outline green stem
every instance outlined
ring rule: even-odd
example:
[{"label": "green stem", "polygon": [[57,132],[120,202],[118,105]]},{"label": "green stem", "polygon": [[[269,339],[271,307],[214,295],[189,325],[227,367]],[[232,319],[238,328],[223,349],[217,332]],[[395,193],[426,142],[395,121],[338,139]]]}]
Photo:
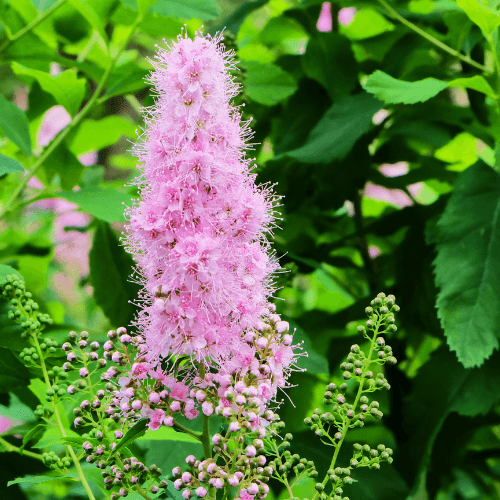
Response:
[{"label": "green stem", "polygon": [[51,6],[39,14],[34,20],[19,31],[7,39],[0,47],[0,53],[7,49],[10,45],[14,43],[23,36],[27,33],[32,30],[48,17],[56,10],[65,3],[66,0],[59,0]]},{"label": "green stem", "polygon": [[500,108],[500,62],[499,60],[497,51],[494,44],[492,35],[491,34],[487,36],[487,41],[492,52],[494,63],[495,70],[497,74],[497,95],[499,95],[499,99],[498,97],[497,102]]},{"label": "green stem", "polygon": [[[375,344],[381,322],[380,318],[378,318],[377,323],[374,330],[366,365],[365,366],[363,372],[362,377],[352,409],[355,413],[357,405],[362,394],[365,378],[364,378],[372,361],[371,358]],[[349,430],[349,424],[344,420],[341,438],[337,446],[329,468],[330,469],[334,469],[339,452],[348,430]],[[328,473],[322,481],[323,488],[327,483],[329,478]],[[319,496],[319,492],[317,491],[311,500],[316,500]]]},{"label": "green stem", "polygon": [[14,445],[13,445],[1,437],[0,438],[0,444],[1,444],[6,448],[7,452],[16,452],[21,454],[38,460],[43,461],[43,459],[42,455],[28,451],[24,450],[22,450]]},{"label": "green stem", "polygon": [[478,63],[469,57],[462,54],[458,51],[453,49],[447,45],[443,43],[420,28],[403,17],[384,0],[378,0],[395,20],[396,19],[409,28],[433,44],[451,55],[456,57],[470,65],[475,67],[485,73],[489,73],[486,67]]},{"label": "green stem", "polygon": [[[66,445],[67,450],[73,461],[77,470],[81,482],[90,500],[96,500],[86,479],[77,456],[76,455],[73,449],[70,445]],[[35,332],[31,337],[32,343],[36,349],[39,357],[44,380],[48,388],[52,389],[45,362],[45,360]],[[55,399],[53,403],[54,414],[58,426],[63,437],[67,437],[65,429],[62,423],[57,404]]]},{"label": "green stem", "polygon": [[[97,409],[96,411],[99,423],[104,436],[108,443],[111,443],[108,432],[103,419],[101,410]],[[136,492],[142,496],[146,500],[151,500],[145,491],[136,483],[135,488]],[[88,385],[91,401],[95,399],[93,387],[90,374],[88,377]],[[115,457],[121,468],[123,468],[123,462],[120,457],[116,455]],[[84,357],[82,357],[84,365],[87,369],[88,364]]]},{"label": "green stem", "polygon": [[[201,437],[201,441],[203,445],[205,459],[211,458],[212,456],[210,437],[209,426],[209,416],[203,414],[203,431]],[[198,366],[200,376],[203,381],[205,378],[205,366],[203,362],[200,362]]]},{"label": "green stem", "polygon": [[29,181],[35,174],[47,158],[49,157],[68,135],[82,120],[89,112],[97,101],[110,75],[116,64],[117,60],[131,39],[137,27],[143,19],[140,14],[132,26],[131,26],[129,34],[122,43],[99,82],[97,87],[90,99],[79,113],[75,116],[67,127],[62,130],[59,134],[49,145],[43,152],[28,173],[13,191],[10,197],[0,212],[0,221],[11,209],[14,202],[27,185]]}]

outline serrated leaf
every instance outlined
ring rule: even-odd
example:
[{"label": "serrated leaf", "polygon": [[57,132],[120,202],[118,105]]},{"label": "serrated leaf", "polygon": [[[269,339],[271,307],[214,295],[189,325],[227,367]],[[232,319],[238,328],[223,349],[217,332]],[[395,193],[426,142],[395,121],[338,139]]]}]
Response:
[{"label": "serrated leaf", "polygon": [[131,428],[127,432],[120,440],[109,456],[108,460],[113,456],[121,449],[131,444],[136,440],[145,434],[148,422],[148,419],[141,419]]},{"label": "serrated leaf", "polygon": [[95,234],[92,248],[89,255],[90,269],[90,279],[94,289],[94,297],[97,303],[102,309],[113,325],[117,327],[129,324],[137,310],[135,306],[128,302],[137,298],[139,291],[139,286],[129,280],[133,270],[134,263],[132,258],[119,243],[118,238],[108,224],[99,222]]},{"label": "serrated leaf", "polygon": [[28,121],[24,112],[14,104],[7,100],[4,96],[0,94],[0,127],[11,141],[18,146],[21,151],[28,156],[32,155],[31,146],[31,139]]},{"label": "serrated leaf", "polygon": [[478,91],[494,99],[499,98],[490,85],[483,76],[476,75],[468,78],[461,78],[455,79],[448,83],[449,86],[458,86]]},{"label": "serrated leaf", "polygon": [[451,350],[455,351],[459,361],[466,367],[480,366],[499,346],[500,326],[500,266],[498,258],[500,251],[500,175],[480,161],[461,174],[456,182],[454,191],[436,227],[434,238],[438,255],[434,261],[436,286],[440,289],[437,300],[438,315]]},{"label": "serrated leaf", "polygon": [[247,69],[247,75],[245,81],[245,93],[254,101],[267,106],[272,106],[294,94],[297,89],[297,85],[293,77],[274,64],[265,64],[254,61],[246,61],[241,64]]},{"label": "serrated leaf", "polygon": [[432,78],[426,78],[422,80],[414,82],[408,82],[397,79],[379,70],[370,75],[364,85],[364,89],[387,104],[414,104],[418,102],[423,102],[435,96],[448,87],[448,83]]},{"label": "serrated leaf", "polygon": [[19,76],[30,83],[35,79],[44,91],[52,95],[56,101],[66,109],[71,116],[76,115],[83,100],[85,94],[86,80],[82,78],[78,78],[75,70],[67,70],[57,75],[52,75],[49,73],[26,67],[13,61],[12,66],[13,71]]},{"label": "serrated leaf", "polygon": [[488,6],[481,3],[476,0],[457,0],[458,6],[462,8],[471,21],[476,24],[487,37],[492,34],[495,29],[500,25],[500,15],[492,11]]},{"label": "serrated leaf", "polygon": [[76,155],[80,155],[92,151],[99,151],[106,147],[114,144],[123,136],[131,138],[135,138],[136,127],[132,121],[123,117],[116,115],[111,115],[99,120],[94,120],[90,119],[86,120],[79,126],[77,131],[70,141],[70,150]]},{"label": "serrated leaf", "polygon": [[19,171],[24,172],[24,168],[22,164],[16,160],[10,157],[0,154],[0,177],[4,175]]},{"label": "serrated leaf", "polygon": [[15,484],[40,484],[48,482],[66,479],[75,480],[75,478],[71,476],[24,476],[26,477],[16,479],[7,483],[7,486],[11,486]]},{"label": "serrated leaf", "polygon": [[388,104],[413,104],[426,101],[437,95],[448,87],[458,86],[475,90],[483,93],[496,100],[497,96],[484,77],[478,75],[468,78],[459,78],[448,82],[432,78],[426,78],[422,80],[411,82],[404,81],[395,78],[382,71],[378,70],[368,77],[364,85],[364,89],[368,92],[373,94],[379,99]]},{"label": "serrated leaf", "polygon": [[58,197],[64,198],[71,202],[78,204],[82,210],[89,213],[102,220],[110,223],[115,221],[124,222],[124,204],[130,205],[132,196],[110,188],[102,188],[98,186],[87,186],[77,191],[65,191],[58,193]]},{"label": "serrated leaf", "polygon": [[305,144],[301,147],[284,153],[303,163],[328,163],[334,160],[344,158],[351,150],[357,140],[371,128],[373,115],[382,107],[382,103],[370,95],[365,93],[359,94],[338,99],[324,115],[310,133]]}]

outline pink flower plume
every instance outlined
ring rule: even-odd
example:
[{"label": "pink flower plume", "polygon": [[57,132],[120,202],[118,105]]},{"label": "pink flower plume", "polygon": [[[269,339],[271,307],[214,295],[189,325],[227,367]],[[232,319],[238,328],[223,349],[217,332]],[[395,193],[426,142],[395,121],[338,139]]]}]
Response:
[{"label": "pink flower plume", "polygon": [[199,361],[206,356],[218,360],[227,357],[241,341],[242,335],[269,314],[268,296],[273,292],[271,276],[278,266],[265,235],[273,228],[275,197],[268,186],[257,186],[244,150],[246,140],[252,135],[247,123],[242,123],[239,109],[232,106],[231,100],[239,91],[229,71],[235,69],[234,53],[224,51],[220,35],[214,38],[197,33],[194,40],[181,35],[172,45],[158,51],[150,79],[157,93],[156,104],[147,111],[145,130],[136,149],[142,174],[136,181],[141,197],[128,212],[130,222],[125,239],[129,250],[135,257],[144,287],[145,308],[139,313],[137,324],[144,336],[149,360],[157,356],[166,357],[172,354],[189,354]]}]

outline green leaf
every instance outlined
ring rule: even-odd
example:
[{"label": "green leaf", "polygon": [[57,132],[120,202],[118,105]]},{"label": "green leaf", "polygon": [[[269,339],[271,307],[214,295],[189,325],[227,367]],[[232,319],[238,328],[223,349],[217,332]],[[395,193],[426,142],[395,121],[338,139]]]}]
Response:
[{"label": "green leaf", "polygon": [[108,87],[109,87],[105,95],[107,97],[132,93],[139,91],[147,87],[148,85],[145,80],[149,73],[149,71],[138,67],[134,64],[126,64],[127,68],[120,67],[120,76],[115,73],[110,76]]},{"label": "green leaf", "polygon": [[340,26],[340,32],[352,40],[362,40],[380,35],[385,32],[394,30],[395,28],[393,24],[386,20],[384,16],[374,9],[369,7],[362,7],[348,26]]},{"label": "green leaf", "polygon": [[105,31],[105,27],[100,16],[96,12],[90,4],[85,0],[67,0],[72,5],[74,9],[78,11],[90,24],[99,34],[104,42],[107,43],[108,39]]},{"label": "green leaf", "polygon": [[364,85],[364,89],[368,92],[375,95],[379,99],[383,101],[387,104],[395,104],[399,103],[408,104],[412,104],[425,101],[435,96],[448,87],[448,83],[434,78],[426,78],[422,80],[414,82],[408,82],[397,79],[379,70],[370,75]]},{"label": "green leaf", "polygon": [[139,12],[142,14],[146,14],[151,5],[157,1],[155,0],[137,0],[137,4]]},{"label": "green leaf", "polygon": [[500,383],[500,372],[498,368],[500,361],[500,355],[498,351],[479,368],[466,369],[457,360],[456,356],[444,345],[431,355],[431,359],[420,368],[413,382],[413,389],[404,402],[402,413],[404,415],[403,428],[409,437],[407,441],[400,446],[401,459],[407,463],[407,470],[412,471],[416,482],[425,469],[436,438],[449,414],[453,412],[470,417],[488,413],[498,400],[498,387]]},{"label": "green leaf", "polygon": [[16,160],[10,157],[0,154],[0,177],[7,174],[19,171],[24,172],[24,168],[22,164]]},{"label": "green leaf", "polygon": [[110,223],[115,221],[124,222],[124,204],[130,205],[132,196],[110,188],[102,188],[98,186],[87,186],[77,191],[65,191],[58,193],[58,197],[61,197],[79,205],[82,210],[89,213],[102,220]]},{"label": "green leaf", "polygon": [[0,264],[0,284],[2,284],[5,280],[8,275],[17,275],[20,279],[24,281],[24,279],[20,273],[16,270],[10,266],[2,264]]},{"label": "green leaf", "polygon": [[500,15],[492,11],[488,6],[481,3],[476,0],[457,0],[458,6],[462,8],[471,21],[478,26],[486,37],[492,34],[495,29],[500,25]]},{"label": "green leaf", "polygon": [[147,440],[152,441],[160,440],[169,441],[188,442],[193,443],[199,443],[200,441],[194,437],[186,433],[182,432],[177,432],[172,428],[163,426],[158,429],[159,430],[153,431],[150,430],[138,439],[139,441],[143,441]]},{"label": "green leaf", "polygon": [[113,456],[121,449],[131,444],[145,434],[148,422],[148,419],[141,419],[131,428],[127,432],[120,440],[116,446],[110,454],[108,460]]},{"label": "green leaf", "polygon": [[41,171],[37,174],[46,185],[49,185],[56,174],[60,176],[61,186],[64,190],[70,190],[75,186],[79,184],[84,170],[84,167],[74,154],[68,148],[65,142],[61,142],[56,148],[48,157],[44,163]]},{"label": "green leaf", "polygon": [[29,431],[23,438],[22,446],[20,448],[21,452],[30,441],[34,440],[38,441],[44,432],[46,427],[44,424],[38,424]]},{"label": "green leaf", "polygon": [[89,255],[90,267],[90,280],[94,288],[94,298],[114,326],[128,325],[133,318],[137,308],[129,302],[137,298],[139,291],[139,285],[130,281],[134,263],[132,258],[119,243],[118,238],[108,224],[100,222],[97,227],[92,248]]},{"label": "green leaf", "polygon": [[[0,347],[5,348],[10,350],[21,351],[23,348],[28,347],[27,339],[21,338],[21,333],[24,331],[20,325],[8,317],[8,313],[13,309],[6,299],[0,298]],[[17,272],[8,266],[0,265],[0,273],[2,273],[2,268],[8,268],[13,271],[8,271],[6,275],[0,275],[0,283],[2,282],[4,277],[9,274],[18,274]]]},{"label": "green leaf", "polygon": [[71,116],[76,115],[83,100],[85,94],[86,80],[82,78],[77,78],[77,72],[74,70],[67,70],[57,75],[52,75],[49,73],[25,67],[13,61],[12,68],[15,73],[29,83],[33,82],[33,79],[37,80],[43,90],[53,96],[56,101],[66,109]]},{"label": "green leaf", "polygon": [[122,0],[123,5],[135,11],[139,9],[143,10],[149,2],[150,6],[146,11],[151,14],[158,14],[163,16],[181,19],[187,19],[196,18],[202,20],[217,19],[219,15],[217,4],[214,0],[126,0]]},{"label": "green leaf", "polygon": [[454,86],[458,86],[478,91],[494,99],[499,98],[490,85],[483,76],[477,75],[467,78],[461,78],[455,79],[447,83],[450,87]]},{"label": "green leaf", "polygon": [[28,370],[17,358],[12,351],[0,347],[0,392],[5,393],[11,391],[16,388],[28,385],[30,379],[30,375]]},{"label": "green leaf", "polygon": [[297,85],[293,77],[274,64],[265,64],[254,61],[245,61],[241,64],[247,69],[247,76],[245,82],[245,93],[254,101],[267,106],[272,106],[294,94],[297,89]]},{"label": "green leaf", "polygon": [[15,484],[38,484],[66,479],[70,479],[73,481],[76,479],[71,476],[24,476],[26,477],[16,479],[7,483],[7,486],[11,486]]},{"label": "green leaf", "polygon": [[324,356],[313,349],[311,342],[302,328],[293,321],[287,318],[289,322],[291,331],[295,330],[294,338],[298,342],[302,342],[303,353],[307,353],[307,357],[303,356],[298,359],[297,364],[300,368],[306,369],[309,374],[329,374],[329,365],[327,360]]},{"label": "green leaf", "polygon": [[500,323],[500,268],[498,258],[500,251],[500,175],[480,161],[461,174],[456,182],[454,191],[436,227],[433,240],[436,244],[437,256],[434,262],[436,284],[440,290],[437,300],[438,315],[451,350],[456,351],[458,359],[465,367],[479,366],[499,347]]},{"label": "green leaf", "polygon": [[80,155],[92,151],[99,151],[106,147],[114,144],[123,136],[134,138],[136,137],[136,127],[132,121],[123,117],[116,115],[112,115],[99,120],[85,120],[79,127],[76,133],[70,143],[70,150],[76,155]]},{"label": "green leaf", "polygon": [[204,21],[219,18],[219,13],[216,0],[159,0],[150,7],[149,12],[168,17],[171,17],[179,19],[187,19],[196,18]]},{"label": "green leaf", "polygon": [[357,72],[357,63],[353,54],[350,41],[345,37],[336,33],[333,32],[329,33],[319,33],[308,42],[306,52],[302,59],[302,64],[305,72],[308,77],[317,81],[327,90],[332,100],[344,96],[349,95],[358,83]]},{"label": "green leaf", "polygon": [[31,138],[29,128],[29,124],[25,114],[23,111],[0,94],[0,127],[11,141],[18,146],[21,151],[28,156],[32,155],[31,146]]},{"label": "green leaf", "polygon": [[357,140],[371,128],[373,115],[382,107],[381,103],[368,94],[362,93],[338,99],[325,114],[309,134],[306,143],[300,148],[290,151],[285,154],[301,162],[308,163],[328,163],[334,160],[344,158],[352,148]]},{"label": "green leaf", "polygon": [[236,36],[241,26],[250,13],[266,4],[270,0],[257,0],[250,2],[246,2],[239,6],[230,16],[226,18],[222,24],[209,30],[209,33],[213,36],[219,31],[225,28],[234,35]]}]

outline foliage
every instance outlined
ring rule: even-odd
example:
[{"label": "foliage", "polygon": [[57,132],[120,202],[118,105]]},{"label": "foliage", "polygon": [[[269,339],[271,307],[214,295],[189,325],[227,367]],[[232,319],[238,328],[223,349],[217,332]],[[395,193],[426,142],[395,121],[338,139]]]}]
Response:
[{"label": "foliage", "polygon": [[[390,340],[398,366],[376,367],[392,388],[378,399],[386,418],[349,431],[338,454],[339,463],[348,464],[352,457],[345,449],[362,442],[359,458],[371,456],[379,444],[394,450],[394,463],[376,472],[357,470],[356,481],[344,488],[351,499],[494,499],[498,497],[500,439],[498,353],[500,299],[498,241],[500,108],[499,2],[411,0],[344,0],[331,4],[332,32],[319,32],[316,25],[323,4],[320,0],[259,0],[252,2],[201,0],[0,0],[2,83],[0,99],[0,285],[12,274],[23,281],[23,298],[40,306],[26,313],[23,327],[13,322],[7,301],[0,301],[0,414],[9,418],[11,427],[0,431],[0,497],[22,499],[89,498],[109,498],[100,473],[83,461],[81,473],[76,467],[83,442],[95,440],[73,425],[73,408],[79,408],[84,396],[58,392],[79,378],[58,369],[66,356],[59,348],[70,330],[87,331],[97,343],[107,340],[104,332],[131,322],[138,299],[132,262],[119,243],[124,209],[138,193],[129,183],[136,174],[129,141],[144,127],[139,109],[154,104],[145,80],[156,43],[178,36],[185,23],[189,36],[203,24],[210,33],[226,27],[225,45],[236,50],[242,71],[235,74],[242,87],[243,119],[253,119],[257,182],[271,182],[283,198],[281,230],[275,230],[274,247],[286,272],[278,276],[277,310],[296,330],[310,356],[298,362],[309,371],[293,373],[291,388],[278,413],[294,436],[290,444],[291,469],[303,465],[309,476],[293,483],[293,493],[275,477],[268,499],[316,496],[313,461],[319,478],[329,478],[330,448],[315,446],[304,419],[321,417],[326,384],[342,385],[349,347],[356,343],[366,353],[370,345],[359,328],[367,300],[382,289],[397,296],[402,311]],[[158,464],[170,484],[173,453],[191,453],[200,459],[205,451],[196,437],[203,429],[190,427],[194,435],[172,431],[154,439],[141,435],[141,420],[119,453]],[[351,23],[342,20],[349,8],[358,9]],[[163,495],[180,500],[177,490],[168,487]],[[345,394],[355,397],[352,379]]]}]

